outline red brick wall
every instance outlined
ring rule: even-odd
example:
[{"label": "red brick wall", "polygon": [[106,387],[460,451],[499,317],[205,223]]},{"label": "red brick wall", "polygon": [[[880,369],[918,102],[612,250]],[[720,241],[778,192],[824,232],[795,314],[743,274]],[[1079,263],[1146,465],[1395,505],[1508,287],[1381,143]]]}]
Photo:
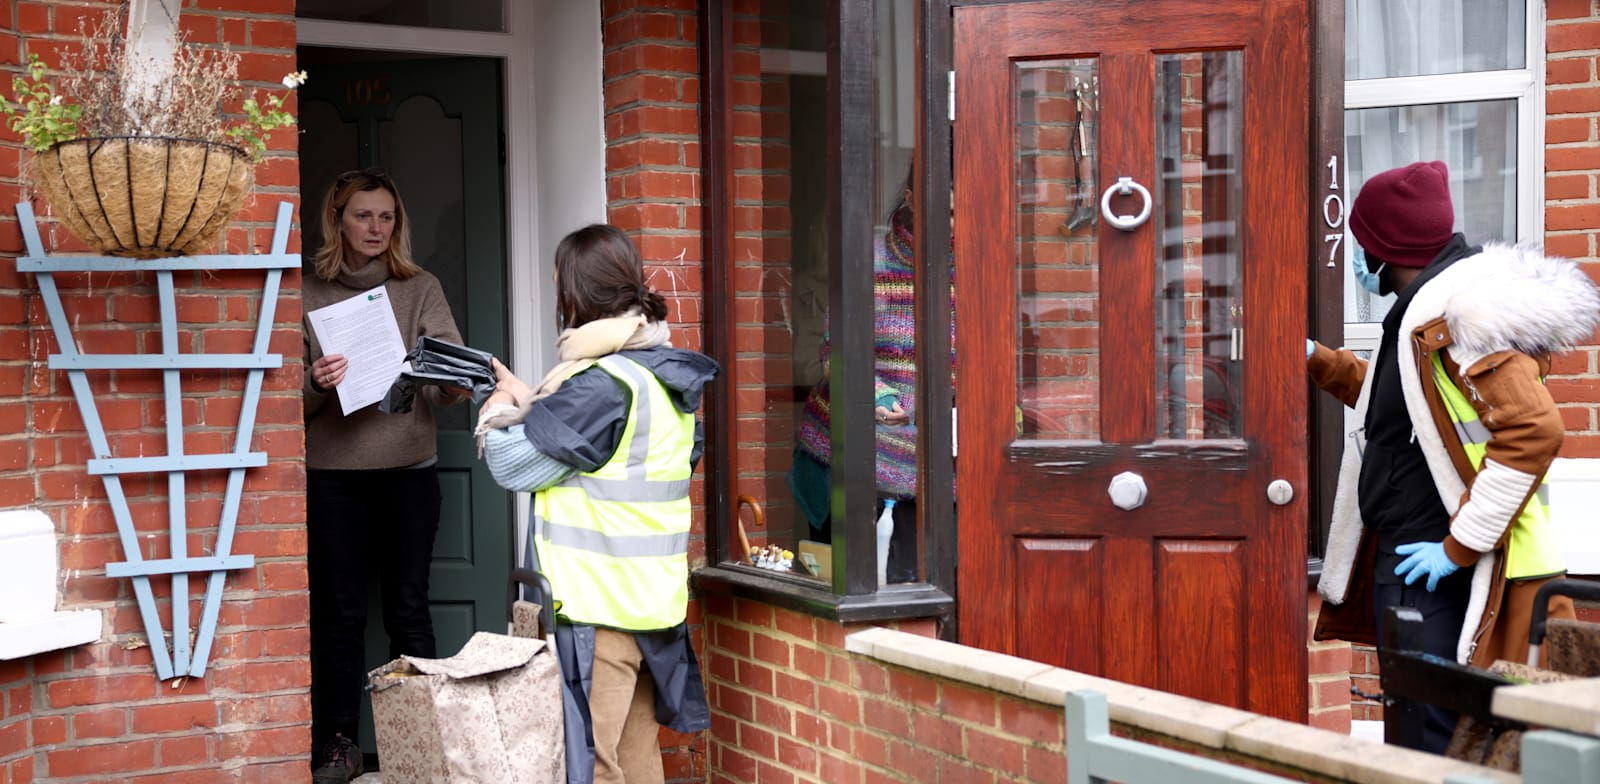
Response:
[{"label": "red brick wall", "polygon": [[[233,552],[255,555],[255,568],[229,573],[207,676],[158,683],[129,581],[104,577],[104,563],[124,559],[101,478],[87,476],[88,440],[65,374],[47,369],[46,358],[56,347],[36,284],[8,260],[23,251],[19,228],[11,207],[25,192],[19,170],[27,160],[9,130],[0,139],[0,274],[0,502],[0,508],[38,507],[55,521],[61,541],[61,606],[102,610],[106,627],[99,643],[0,664],[0,781],[89,782],[115,777],[131,782],[306,781],[309,732],[303,472],[298,273],[288,274],[278,302],[271,351],[285,355],[286,367],[266,374],[253,448],[269,453],[269,466],[247,473]],[[263,88],[274,86],[295,64],[293,0],[201,0],[184,4],[182,27],[196,43],[226,42],[242,54],[241,79]],[[56,276],[82,350],[129,350],[159,346],[153,275],[100,273]],[[184,351],[246,351],[260,306],[262,272],[178,274],[178,306]],[[160,377],[151,371],[89,372],[114,454],[165,453]],[[100,13],[120,3],[17,0],[0,8],[0,81],[6,82],[32,52],[54,65],[63,49],[75,46],[79,15]],[[256,170],[257,188],[223,242],[228,253],[266,252],[278,201],[299,201],[295,133],[280,131],[270,137],[268,157]],[[218,452],[231,447],[243,389],[243,372],[185,372],[183,410],[187,451]],[[154,475],[123,480],[146,557],[164,555],[168,504],[165,481]],[[205,552],[214,539],[226,475],[214,472],[190,478],[186,503],[192,552]],[[81,250],[82,246],[49,222],[48,206],[37,199],[47,251]],[[170,580],[151,580],[170,632]],[[200,616],[203,580],[190,578],[190,623]]]},{"label": "red brick wall", "polygon": [[[1546,35],[1547,62],[1545,180],[1546,195],[1545,245],[1551,252],[1582,261],[1593,278],[1600,279],[1600,170],[1600,77],[1597,66],[1600,61],[1600,3],[1595,0],[1548,0]],[[1592,343],[1557,358],[1547,384],[1560,405],[1568,434],[1561,454],[1570,457],[1600,457],[1600,348]]]},{"label": "red brick wall", "polygon": [[1309,638],[1314,631],[1321,601],[1314,588],[1308,591],[1308,725],[1341,733],[1349,733],[1352,719],[1366,716],[1353,716],[1351,688],[1355,660],[1350,643],[1342,641],[1314,641]]},{"label": "red brick wall", "polygon": [[[937,687],[913,677],[893,676],[882,666],[844,652],[844,635],[869,625],[844,625],[750,600],[716,595],[702,597],[706,615],[703,662],[713,714],[707,756],[711,784],[738,782],[789,784],[799,781],[856,782],[870,769],[881,782],[892,769],[917,781],[938,781],[941,770],[948,776],[970,770],[968,762],[946,758],[938,741],[947,737],[952,720],[923,717],[914,733],[905,700],[934,692]],[[984,739],[985,757],[1022,767],[1028,755],[1016,740]],[[950,696],[949,712],[956,718],[966,718],[985,706],[985,696],[968,688]],[[1054,772],[1047,780],[1064,780],[1065,767],[1058,753],[1035,761],[1035,768]],[[936,633],[931,620],[901,622],[898,629],[931,637]],[[996,701],[990,695],[986,703],[992,724]],[[1009,722],[1040,717],[1006,717]],[[978,780],[971,777],[952,777],[949,781]],[[1042,717],[1057,724],[1060,717]]]},{"label": "red brick wall", "polygon": [[[629,233],[640,247],[651,286],[667,298],[674,342],[681,347],[703,350],[700,151],[698,19],[695,0],[605,0],[602,6],[603,65],[608,221]],[[663,728],[660,736],[667,782],[705,781],[704,737],[678,734]],[[705,565],[704,508],[704,474],[699,471],[691,491],[696,513],[689,551],[691,566]],[[690,604],[691,634],[699,636],[698,606]]]},{"label": "red brick wall", "polygon": [[[865,626],[840,624],[742,598],[711,596],[704,598],[706,639],[704,662],[714,712],[706,759],[711,784],[792,784],[800,782],[870,784],[889,782],[1060,782],[1067,777],[1062,709],[874,661],[845,651],[844,637]],[[1217,752],[1187,747],[1142,731],[1117,733],[1211,757]],[[933,623],[925,620],[898,623],[899,630],[932,637]],[[1279,769],[1272,772],[1318,782],[1323,777]],[[1234,755],[1226,761],[1258,767],[1262,765]]]}]

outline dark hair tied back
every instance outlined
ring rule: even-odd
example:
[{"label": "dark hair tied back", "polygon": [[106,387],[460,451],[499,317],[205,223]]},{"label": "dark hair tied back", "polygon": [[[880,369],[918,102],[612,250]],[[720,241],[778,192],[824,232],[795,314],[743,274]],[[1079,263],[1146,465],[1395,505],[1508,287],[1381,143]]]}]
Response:
[{"label": "dark hair tied back", "polygon": [[577,230],[563,238],[556,250],[557,306],[568,327],[577,327],[594,320],[622,315],[635,307],[651,321],[664,321],[667,314],[665,299],[646,285],[642,260],[632,240],[616,227],[604,224],[594,224]]},{"label": "dark hair tied back", "polygon": [[652,321],[664,321],[667,316],[667,307],[664,297],[646,286],[641,286],[638,292],[638,302],[641,312]]}]

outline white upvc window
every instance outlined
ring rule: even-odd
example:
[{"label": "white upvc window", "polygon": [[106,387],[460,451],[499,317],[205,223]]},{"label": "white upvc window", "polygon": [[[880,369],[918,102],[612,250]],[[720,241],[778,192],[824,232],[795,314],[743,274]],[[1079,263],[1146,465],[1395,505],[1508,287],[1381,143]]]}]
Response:
[{"label": "white upvc window", "polygon": [[[1352,195],[1369,176],[1417,161],[1441,160],[1448,166],[1456,229],[1477,245],[1486,241],[1537,242],[1543,222],[1544,0],[1345,0],[1345,180]],[[1352,279],[1353,238],[1346,236],[1344,297],[1345,345],[1358,349],[1375,349],[1381,330],[1380,322],[1393,298],[1367,294]]]}]

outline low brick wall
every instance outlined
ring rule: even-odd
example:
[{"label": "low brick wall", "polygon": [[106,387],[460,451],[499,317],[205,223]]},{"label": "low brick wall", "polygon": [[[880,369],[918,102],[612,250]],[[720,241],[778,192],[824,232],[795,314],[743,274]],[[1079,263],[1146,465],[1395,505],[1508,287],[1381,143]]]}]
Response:
[{"label": "low brick wall", "polygon": [[1439,782],[1447,775],[1467,773],[1513,782],[1518,778],[1428,755],[1356,740],[1345,734],[1261,716],[937,640],[930,621],[905,622],[884,627],[835,623],[745,598],[707,596],[703,597],[705,670],[714,719],[706,744],[709,782],[866,784],[877,782],[1061,782],[1066,774],[1063,703],[1066,692],[1087,687],[1107,693],[1115,733],[1305,781]]}]

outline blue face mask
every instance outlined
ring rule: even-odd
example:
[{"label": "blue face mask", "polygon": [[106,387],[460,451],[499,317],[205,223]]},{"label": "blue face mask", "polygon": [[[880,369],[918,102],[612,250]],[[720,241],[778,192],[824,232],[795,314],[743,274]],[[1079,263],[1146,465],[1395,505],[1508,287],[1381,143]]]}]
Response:
[{"label": "blue face mask", "polygon": [[1354,254],[1354,264],[1352,271],[1358,284],[1363,289],[1375,295],[1382,295],[1380,274],[1387,262],[1381,263],[1377,271],[1370,271],[1363,248],[1357,247]]}]

